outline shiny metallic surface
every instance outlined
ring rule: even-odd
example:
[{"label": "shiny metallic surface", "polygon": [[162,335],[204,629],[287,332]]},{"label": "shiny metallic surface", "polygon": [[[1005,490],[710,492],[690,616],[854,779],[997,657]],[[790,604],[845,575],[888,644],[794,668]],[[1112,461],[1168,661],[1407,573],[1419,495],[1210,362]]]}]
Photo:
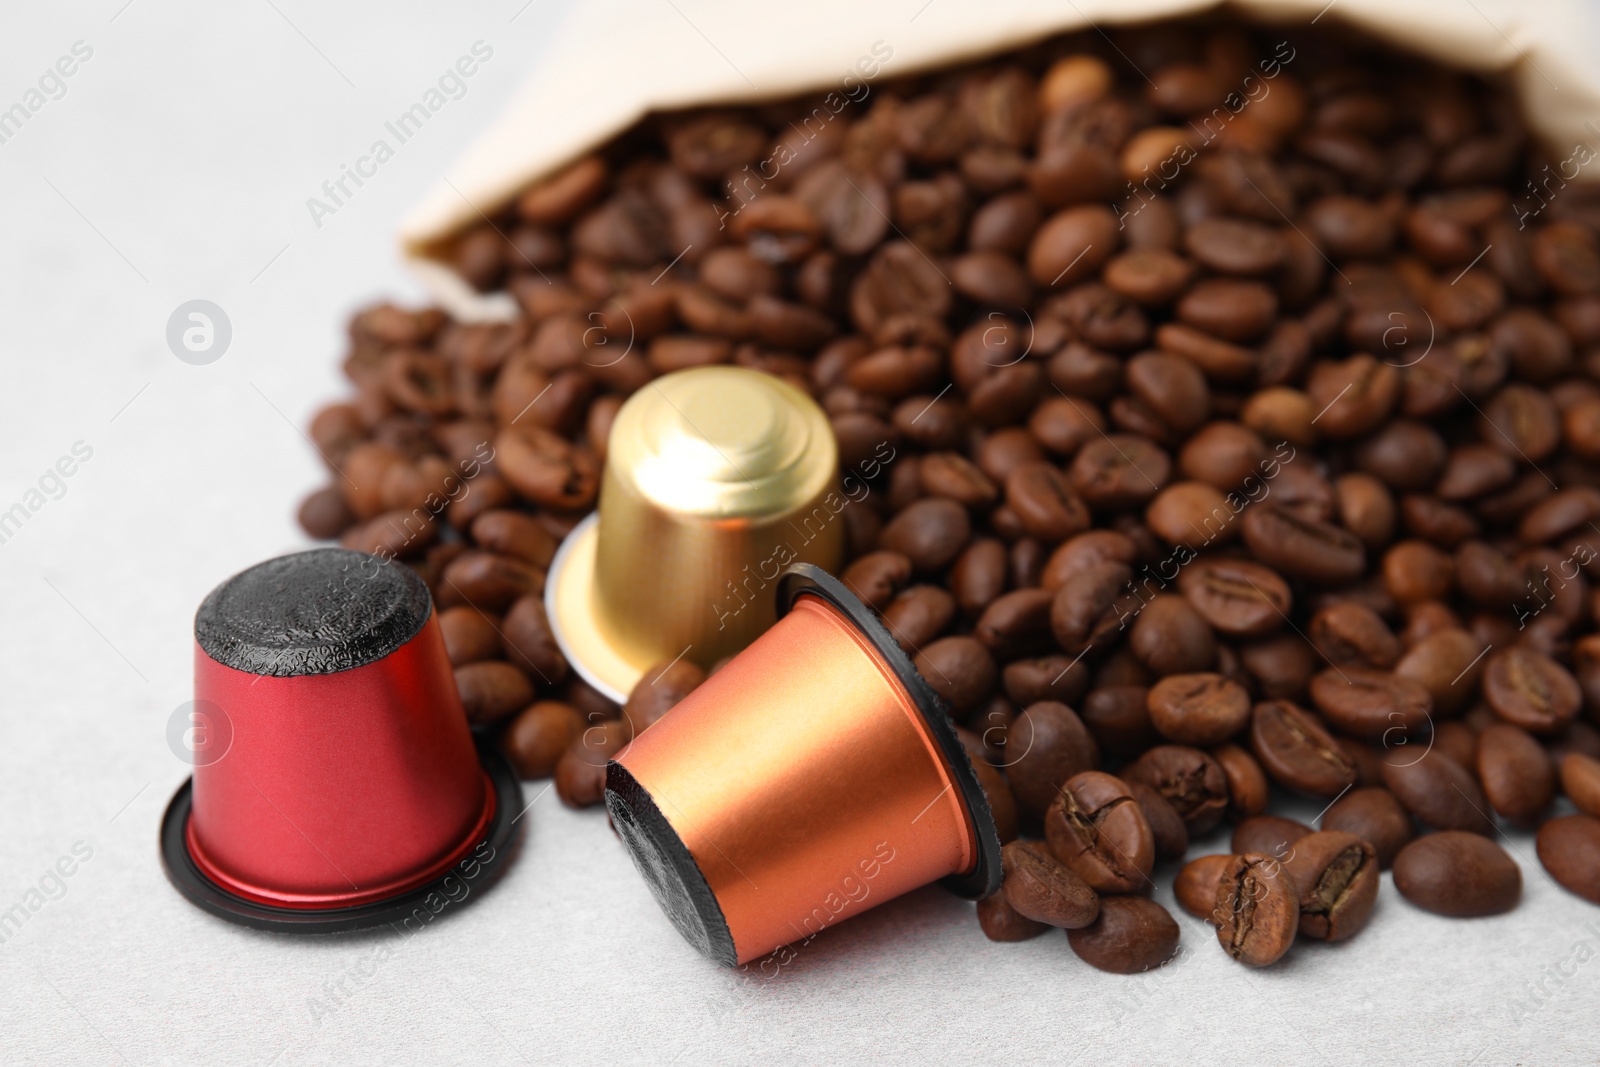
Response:
[{"label": "shiny metallic surface", "polygon": [[950,765],[908,689],[861,629],[834,606],[815,595],[801,595],[782,619],[633,742],[616,760],[648,794],[699,867],[731,934],[739,963],[753,960],[909,890],[979,866],[979,830]]},{"label": "shiny metallic surface", "polygon": [[738,367],[716,366],[665,374],[634,394],[619,411],[610,434],[597,518],[573,531],[550,572],[545,601],[558,641],[576,671],[599,690],[621,701],[647,667],[682,656],[705,667],[745,647],[775,621],[773,586],[783,568],[798,560],[836,570],[843,560],[844,534],[836,443],[825,415],[807,394],[774,376]]},{"label": "shiny metallic surface", "polygon": [[193,779],[193,810],[185,833],[191,859],[209,880],[245,899],[288,908],[343,908],[391,897],[438,878],[480,842],[495,811],[494,791],[479,764],[435,616],[431,615],[418,634],[382,659],[348,671],[289,677],[256,675],[219,664],[195,646],[195,698],[221,708],[231,727],[231,743],[221,759],[196,764]]}]

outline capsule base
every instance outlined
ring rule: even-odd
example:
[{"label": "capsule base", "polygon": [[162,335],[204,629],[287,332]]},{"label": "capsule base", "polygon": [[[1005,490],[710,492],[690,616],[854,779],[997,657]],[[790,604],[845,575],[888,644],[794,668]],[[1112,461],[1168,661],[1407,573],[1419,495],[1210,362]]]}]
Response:
[{"label": "capsule base", "polygon": [[[511,857],[522,800],[521,786],[514,771],[498,751],[480,740],[478,758],[492,785],[495,810],[483,837],[459,861],[433,881],[390,898],[354,906],[326,908],[291,908],[256,902],[223,888],[206,876],[192,858],[186,840],[192,804],[192,780],[186,780],[169,803],[162,820],[159,840],[162,864],[169,881],[189,902],[222,919],[252,928],[291,933],[331,933],[414,921],[427,922],[440,912],[438,901],[459,903],[472,899],[472,891],[485,889],[496,880]],[[469,895],[462,896],[461,886],[466,885]]]},{"label": "capsule base", "polygon": [[623,765],[613,762],[608,765],[605,802],[614,824],[656,900],[681,935],[700,952],[716,962],[732,967],[738,963],[736,947],[721,907],[690,852],[650,796]]}]

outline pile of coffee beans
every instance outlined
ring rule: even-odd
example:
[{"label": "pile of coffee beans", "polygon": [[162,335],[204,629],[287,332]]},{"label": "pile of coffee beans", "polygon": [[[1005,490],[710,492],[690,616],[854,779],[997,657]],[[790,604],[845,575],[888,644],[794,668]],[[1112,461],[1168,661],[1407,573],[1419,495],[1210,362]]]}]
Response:
[{"label": "pile of coffee beans", "polygon": [[[515,321],[478,325],[385,305],[355,316],[346,368],[356,395],[317,414],[310,433],[334,473],[300,510],[306,531],[413,565],[431,586],[466,710],[528,777],[550,776],[568,805],[600,801],[606,760],[695,688],[717,664],[664,664],[619,708],[575,677],[553,640],[540,595],[557,543],[594,505],[611,420],[629,393],[678,368],[730,363],[777,374],[813,395],[831,418],[846,470],[891,455],[865,497],[842,511],[851,559],[842,576],[885,620],[960,723],[1007,843],[1004,890],[976,906],[989,937],[1015,941],[1060,926],[1079,957],[1110,972],[1142,971],[1172,957],[1180,923],[1148,895],[1159,871],[1241,964],[1270,965],[1299,940],[1342,940],[1362,931],[1386,869],[1414,905],[1451,917],[1506,912],[1522,889],[1498,826],[1538,827],[1537,854],[1553,880],[1597,904],[1600,897],[1600,468],[1600,199],[1573,180],[1575,154],[1538,148],[1505,90],[1325,29],[1264,29],[1208,20],[1062,37],[986,63],[756,106],[657,115],[531,188],[447,252],[472,286],[515,298]],[[1290,792],[1327,804],[1317,828],[1267,813]],[[1231,851],[1184,861],[1190,841],[1232,823]]]}]

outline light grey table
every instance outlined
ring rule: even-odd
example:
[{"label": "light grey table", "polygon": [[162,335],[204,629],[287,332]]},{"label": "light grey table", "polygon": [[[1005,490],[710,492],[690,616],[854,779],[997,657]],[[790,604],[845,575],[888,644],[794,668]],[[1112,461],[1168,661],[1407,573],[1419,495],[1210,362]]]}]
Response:
[{"label": "light grey table", "polygon": [[[697,958],[665,922],[598,812],[572,813],[533,783],[520,860],[483,899],[412,938],[360,934],[296,940],[237,929],[192,909],[164,881],[154,848],[161,809],[188,772],[165,740],[172,712],[190,697],[192,611],[215,582],[254,561],[303,546],[291,509],[324,475],[300,432],[317,404],[339,396],[343,321],[352,307],[380,296],[419,297],[396,267],[391,228],[539,59],[562,5],[503,0],[449,10],[412,1],[369,16],[293,0],[252,0],[222,8],[189,0],[99,0],[0,13],[0,109],[21,101],[60,57],[88,52],[0,145],[0,354],[0,506],[39,504],[0,547],[0,912],[21,903],[29,917],[0,944],[0,1063],[837,1063],[850,1062],[1211,1063],[1594,1063],[1600,913],[1545,880],[1526,834],[1510,839],[1525,867],[1525,903],[1507,917],[1460,923],[1417,912],[1386,885],[1372,926],[1351,944],[1303,947],[1270,972],[1248,972],[1225,959],[1206,928],[1186,920],[1181,959],[1144,978],[1106,976],[1077,961],[1059,933],[1016,946],[987,943],[965,903],[926,889],[819,936],[774,978],[722,971]],[[329,215],[306,206],[480,39],[494,55],[427,124]],[[194,298],[215,302],[232,324],[228,351],[209,366],[180,363],[165,341],[169,315]],[[58,482],[46,474],[74,450],[89,456]]]}]

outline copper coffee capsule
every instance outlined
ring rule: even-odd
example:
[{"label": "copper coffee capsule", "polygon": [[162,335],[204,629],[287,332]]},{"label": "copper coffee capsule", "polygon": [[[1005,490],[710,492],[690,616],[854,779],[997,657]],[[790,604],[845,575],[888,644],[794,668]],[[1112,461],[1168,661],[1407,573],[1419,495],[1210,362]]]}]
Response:
[{"label": "copper coffee capsule", "polygon": [[426,585],[406,566],[345,549],[322,548],[267,561],[230,578],[206,597],[195,618],[195,707],[209,721],[194,754],[194,775],[171,800],[161,827],[161,853],[169,879],[193,904],[230,921],[267,929],[319,932],[423,921],[482,892],[509,856],[522,794],[514,773],[492,746],[474,746]]},{"label": "copper coffee capsule", "polygon": [[597,512],[575,527],[551,563],[546,586],[546,608],[556,639],[570,664],[592,687],[621,703],[648,666],[682,657],[706,667],[742,649],[775,621],[772,588],[784,567],[797,560],[835,569],[842,563],[844,540],[837,446],[825,414],[807,394],[774,376],[739,367],[717,366],[671,372],[637,391],[619,410],[610,433]]},{"label": "copper coffee capsule", "polygon": [[990,807],[942,702],[871,610],[835,579],[813,565],[797,564],[778,582],[778,622],[636,739],[608,766],[606,801],[613,820],[660,905],[688,941],[714,960],[730,965],[750,961],[921,885],[940,880],[963,897],[980,898],[1000,888],[1000,842]]}]

